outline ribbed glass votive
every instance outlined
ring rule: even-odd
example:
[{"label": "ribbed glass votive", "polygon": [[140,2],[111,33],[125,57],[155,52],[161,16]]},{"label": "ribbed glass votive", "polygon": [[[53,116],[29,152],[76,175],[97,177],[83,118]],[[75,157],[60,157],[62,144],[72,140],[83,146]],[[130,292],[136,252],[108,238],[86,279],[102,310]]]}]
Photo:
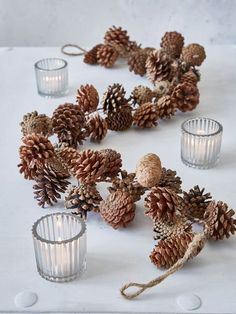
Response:
[{"label": "ribbed glass votive", "polygon": [[37,268],[40,275],[44,278],[51,281],[62,282],[73,280],[86,268],[86,226],[84,221],[80,218],[74,215],[65,213],[54,213],[42,217],[34,223],[32,230],[34,246]]},{"label": "ribbed glass votive", "polygon": [[186,121],[182,124],[181,151],[181,158],[183,162],[187,165],[191,167],[202,169],[207,169],[213,167],[217,162],[219,158],[221,146],[222,135],[223,129],[222,125],[218,122],[212,119],[206,118],[195,118]]},{"label": "ribbed glass votive", "polygon": [[66,95],[68,91],[68,65],[66,61],[62,59],[56,58],[46,58],[48,59],[43,59],[35,63],[35,70],[38,92],[41,96],[50,97],[60,97]]}]

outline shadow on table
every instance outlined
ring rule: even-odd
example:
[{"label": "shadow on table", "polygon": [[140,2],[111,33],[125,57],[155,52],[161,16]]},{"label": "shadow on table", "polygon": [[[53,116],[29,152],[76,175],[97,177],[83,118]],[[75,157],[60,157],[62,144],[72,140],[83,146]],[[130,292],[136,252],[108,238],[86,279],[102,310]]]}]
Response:
[{"label": "shadow on table", "polygon": [[219,162],[216,167],[219,169],[234,169],[232,168],[236,167],[236,154],[235,152],[231,152],[227,151],[228,152],[221,152],[220,158]]}]

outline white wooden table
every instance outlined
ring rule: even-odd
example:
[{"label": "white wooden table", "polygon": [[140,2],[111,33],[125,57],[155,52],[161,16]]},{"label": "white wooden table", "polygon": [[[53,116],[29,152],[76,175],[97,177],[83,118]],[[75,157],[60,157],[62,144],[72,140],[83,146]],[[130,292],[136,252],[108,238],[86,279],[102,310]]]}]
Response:
[{"label": "white wooden table", "polygon": [[[236,238],[216,243],[209,243],[198,257],[191,261],[180,271],[158,286],[133,301],[124,300],[118,290],[125,283],[131,281],[146,282],[162,273],[151,264],[148,257],[155,243],[152,237],[152,223],[143,213],[143,201],[139,202],[134,222],[127,229],[115,231],[104,223],[100,217],[90,216],[88,223],[88,242],[87,271],[81,278],[73,282],[61,284],[48,282],[40,277],[36,270],[31,234],[31,225],[42,215],[64,209],[62,200],[53,208],[40,209],[32,197],[32,182],[23,179],[16,166],[19,160],[17,152],[21,137],[19,123],[24,113],[36,110],[41,113],[52,114],[53,110],[61,103],[74,101],[76,89],[82,84],[93,83],[102,94],[110,83],[118,82],[123,84],[129,93],[136,84],[149,84],[146,79],[134,75],[122,64],[111,70],[85,65],[80,57],[67,57],[61,54],[59,48],[0,48],[0,111],[1,123],[0,142],[1,146],[0,163],[1,176],[0,217],[0,312],[19,312],[14,303],[14,295],[23,290],[30,290],[38,293],[38,302],[32,307],[21,312],[108,312],[176,313],[181,312],[175,300],[178,295],[187,292],[199,295],[202,300],[202,306],[195,313],[236,313],[236,272],[235,268],[236,250]],[[158,153],[164,166],[177,170],[183,181],[183,188],[188,189],[197,184],[211,192],[216,199],[228,202],[231,207],[236,209],[235,187],[236,183],[236,97],[235,87],[236,79],[236,46],[215,46],[205,48],[208,56],[201,69],[202,79],[199,85],[201,96],[200,104],[195,111],[185,114],[179,114],[170,121],[160,123],[159,127],[152,130],[138,130],[134,129],[121,133],[110,132],[101,145],[86,144],[83,148],[114,148],[122,154],[124,168],[130,171],[134,170],[137,160],[143,155],[149,152]],[[180,159],[180,125],[185,119],[197,116],[211,117],[221,122],[224,128],[221,158],[218,166],[210,170],[194,170],[183,165]],[[70,94],[65,98],[48,100],[37,95],[33,64],[38,60],[46,57],[64,57],[69,63]]]}]

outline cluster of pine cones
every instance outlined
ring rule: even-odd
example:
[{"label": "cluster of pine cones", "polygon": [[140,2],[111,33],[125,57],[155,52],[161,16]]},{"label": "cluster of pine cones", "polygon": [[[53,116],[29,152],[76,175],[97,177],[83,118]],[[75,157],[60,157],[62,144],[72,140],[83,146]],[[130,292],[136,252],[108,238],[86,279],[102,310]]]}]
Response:
[{"label": "cluster of pine cones", "polygon": [[[197,83],[200,79],[200,74],[198,68],[206,57],[204,47],[195,43],[184,46],[184,37],[179,33],[175,31],[165,33],[161,40],[160,48],[148,47],[143,48],[135,41],[131,41],[127,31],[119,27],[114,26],[106,31],[103,44],[98,44],[85,54],[84,58],[84,62],[88,64],[99,64],[110,69],[119,57],[127,58],[128,62],[129,70],[140,76],[146,76],[154,85],[153,91],[146,87],[142,86],[135,90],[134,96],[137,95],[138,105],[149,103],[143,110],[150,112],[150,108],[152,101],[158,108],[158,118],[169,118],[174,115],[177,109],[184,112],[195,109],[199,102],[199,91],[197,87]],[[153,127],[153,121],[149,124]],[[141,96],[144,92],[145,96]]]}]

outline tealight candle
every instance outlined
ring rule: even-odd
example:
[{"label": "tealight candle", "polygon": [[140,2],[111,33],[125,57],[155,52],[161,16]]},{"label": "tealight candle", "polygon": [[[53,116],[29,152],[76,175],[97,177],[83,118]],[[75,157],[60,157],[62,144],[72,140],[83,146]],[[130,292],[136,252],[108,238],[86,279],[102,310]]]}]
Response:
[{"label": "tealight candle", "polygon": [[50,58],[46,59],[42,59],[35,63],[35,70],[38,92],[41,96],[52,97],[57,97],[64,96],[68,91],[68,65],[66,61],[62,59],[56,58]]},{"label": "tealight candle", "polygon": [[37,268],[40,275],[47,280],[61,282],[73,280],[85,269],[86,261],[86,226],[84,220],[75,215],[64,213],[56,213],[44,216],[34,223],[32,230],[34,245]]},{"label": "tealight candle", "polygon": [[189,166],[201,169],[207,169],[213,167],[217,162],[219,158],[220,152],[222,135],[223,129],[222,125],[218,122],[212,119],[204,118],[196,118],[185,121],[182,125],[181,150],[181,158],[184,163]]}]

